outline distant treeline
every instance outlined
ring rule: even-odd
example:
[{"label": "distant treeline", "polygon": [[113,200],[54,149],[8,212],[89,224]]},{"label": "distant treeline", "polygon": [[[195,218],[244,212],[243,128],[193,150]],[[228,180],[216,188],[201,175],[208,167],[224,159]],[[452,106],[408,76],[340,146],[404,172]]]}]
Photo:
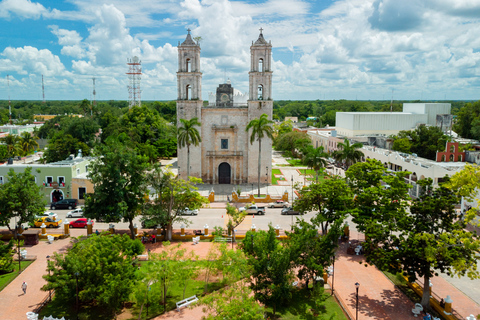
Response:
[{"label": "distant treeline", "polygon": [[[286,117],[298,117],[299,121],[304,121],[309,117],[318,117],[318,126],[335,125],[335,112],[387,112],[391,110],[390,101],[379,101],[323,100],[279,100],[274,102],[273,118],[276,120],[282,120]],[[33,101],[12,101],[12,118],[17,119],[21,122],[25,120],[32,121],[34,114],[56,114],[60,115],[69,114],[90,114],[91,102],[87,100],[79,101],[45,101],[47,102]],[[142,101],[142,105],[149,109],[154,110],[167,121],[176,123],[176,101]],[[128,111],[128,101],[123,101],[112,100],[108,101],[98,101],[95,110],[92,110],[93,113],[104,113],[109,112],[113,115],[119,117]],[[0,123],[5,124],[8,120],[8,101],[4,100],[0,102]],[[452,107],[452,114],[457,114],[462,107],[470,101],[438,101],[451,103]],[[391,111],[401,112],[403,103],[419,103],[419,100],[406,100],[404,101],[394,101]]]}]

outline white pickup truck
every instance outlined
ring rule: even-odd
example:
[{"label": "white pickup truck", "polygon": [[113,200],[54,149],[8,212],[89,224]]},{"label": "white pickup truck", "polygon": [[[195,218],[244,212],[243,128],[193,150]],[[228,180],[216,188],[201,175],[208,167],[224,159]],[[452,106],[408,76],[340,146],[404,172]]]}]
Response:
[{"label": "white pickup truck", "polygon": [[249,205],[251,206],[244,207],[240,207],[238,210],[241,212],[245,211],[248,214],[254,214],[261,215],[265,215],[265,207],[260,207],[256,205]]}]

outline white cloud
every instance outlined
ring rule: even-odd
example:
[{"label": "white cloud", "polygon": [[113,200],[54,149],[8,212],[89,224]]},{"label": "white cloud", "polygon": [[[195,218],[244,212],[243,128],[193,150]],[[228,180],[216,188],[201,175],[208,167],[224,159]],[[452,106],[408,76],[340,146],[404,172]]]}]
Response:
[{"label": "white cloud", "polygon": [[29,74],[31,73],[42,74],[46,76],[58,76],[65,73],[65,68],[58,57],[46,49],[39,50],[36,48],[30,46],[26,46],[22,48],[17,48],[7,47],[2,53],[3,56],[10,61],[9,68],[16,70],[20,74]]},{"label": "white cloud", "polygon": [[0,3],[0,17],[9,18],[12,14],[18,16],[22,18],[28,18],[37,19],[44,15],[48,13],[48,11],[44,6],[39,3],[33,3],[29,0],[2,0]]}]

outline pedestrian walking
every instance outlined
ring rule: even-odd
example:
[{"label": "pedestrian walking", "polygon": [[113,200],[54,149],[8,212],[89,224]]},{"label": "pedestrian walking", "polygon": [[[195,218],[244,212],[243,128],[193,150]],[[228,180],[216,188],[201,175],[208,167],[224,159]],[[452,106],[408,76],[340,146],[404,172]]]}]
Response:
[{"label": "pedestrian walking", "polygon": [[26,294],[27,287],[27,283],[24,281],[22,284],[21,288],[22,288],[24,294]]},{"label": "pedestrian walking", "polygon": [[156,243],[156,235],[154,234],[152,234],[151,239],[152,239],[152,243]]}]

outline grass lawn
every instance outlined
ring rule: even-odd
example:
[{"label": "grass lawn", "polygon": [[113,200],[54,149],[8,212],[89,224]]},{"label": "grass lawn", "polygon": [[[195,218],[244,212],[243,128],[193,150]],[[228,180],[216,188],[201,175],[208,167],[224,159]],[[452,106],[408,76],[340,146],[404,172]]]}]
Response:
[{"label": "grass lawn", "polygon": [[[123,311],[122,315],[122,319],[137,320],[135,319],[149,319],[164,312],[164,308],[160,293],[163,288],[159,282],[155,285],[152,285],[148,295],[149,302],[147,318],[147,306],[144,305],[141,317],[139,318],[140,310],[141,306],[134,303],[125,303],[126,307]],[[71,301],[66,301],[58,299],[54,296],[51,302],[49,303],[41,310],[39,319],[45,316],[55,315],[57,317],[64,317],[67,319],[76,319],[75,301],[75,297],[72,297]],[[92,305],[82,305],[77,316],[79,320],[110,320],[114,318],[111,314],[106,313],[105,309]],[[183,288],[174,280],[167,289],[166,310],[169,311],[176,309],[176,302],[183,300]],[[190,280],[185,291],[185,298],[195,295],[200,298],[204,292],[205,282],[200,280]],[[223,284],[219,282],[213,282],[212,276],[208,285],[208,292],[212,292],[221,288]],[[150,262],[142,261],[141,266]]]},{"label": "grass lawn", "polygon": [[[0,291],[1,291],[11,282],[18,276],[18,261],[14,261],[13,265],[14,267],[14,271],[10,273],[0,275]],[[35,261],[21,261],[21,266],[22,270],[25,270],[30,264],[34,262]]]},{"label": "grass lawn", "polygon": [[405,279],[399,274],[395,275],[386,271],[382,272],[406,295],[409,299],[415,303],[420,302],[421,298],[416,294],[414,290],[409,287]]},{"label": "grass lawn", "polygon": [[287,162],[292,166],[305,166],[304,163],[303,165],[300,159],[287,159]]},{"label": "grass lawn", "polygon": [[[297,169],[300,171],[301,175],[305,175],[305,172],[307,176],[311,176],[312,177],[307,177],[306,180],[311,181],[316,181],[316,173],[314,170],[310,169]],[[318,181],[320,182],[324,180],[324,176],[321,171],[320,173],[319,171]]]},{"label": "grass lawn", "polygon": [[[337,303],[334,297],[329,295],[330,294],[323,293],[321,298],[317,299],[318,306],[315,302],[315,299],[309,296],[314,292],[304,289],[293,290],[292,295],[289,303],[283,305],[277,308],[276,315],[277,316],[273,317],[273,309],[267,306],[266,311],[268,315],[268,319],[294,320],[305,319],[325,319],[348,320],[340,306]],[[313,310],[317,308],[317,312]]]},{"label": "grass lawn", "polygon": [[284,176],[283,178],[276,178],[275,175],[279,175],[282,174],[280,170],[278,169],[273,169],[272,172],[272,185],[276,185],[278,184],[277,182],[278,180],[282,181],[286,181],[285,180]]}]

